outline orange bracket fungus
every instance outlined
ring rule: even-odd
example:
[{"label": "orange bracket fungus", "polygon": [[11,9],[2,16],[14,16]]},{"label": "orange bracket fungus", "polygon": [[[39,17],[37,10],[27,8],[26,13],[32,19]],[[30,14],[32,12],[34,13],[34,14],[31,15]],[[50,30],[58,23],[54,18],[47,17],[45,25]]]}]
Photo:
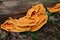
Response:
[{"label": "orange bracket fungus", "polygon": [[48,14],[47,16],[46,11],[43,5],[41,4],[37,4],[39,5],[34,6],[30,9],[28,11],[26,15],[27,16],[22,17],[18,19],[14,19],[11,17],[10,16],[8,20],[6,20],[2,25],[1,23],[1,28],[9,32],[23,32],[28,31],[33,32],[39,30],[42,26],[43,28],[43,25],[47,23],[48,18]]},{"label": "orange bracket fungus", "polygon": [[53,7],[47,7],[47,10],[52,13],[56,12],[60,12],[60,3],[58,3]]}]

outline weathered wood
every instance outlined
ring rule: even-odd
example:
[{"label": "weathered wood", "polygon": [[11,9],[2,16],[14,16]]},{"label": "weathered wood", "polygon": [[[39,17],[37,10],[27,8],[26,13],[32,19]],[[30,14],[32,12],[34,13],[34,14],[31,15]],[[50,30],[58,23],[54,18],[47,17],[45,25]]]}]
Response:
[{"label": "weathered wood", "polygon": [[[6,20],[9,16],[14,16],[15,17],[14,15],[18,14],[19,17],[21,14],[25,14],[25,13],[28,9],[31,8],[31,6],[36,4],[43,3],[46,8],[47,6],[52,6],[57,3],[60,2],[60,0],[57,1],[57,0],[53,0],[53,1],[52,0],[0,0],[0,24],[2,22],[2,20]],[[20,14],[20,15],[19,14]],[[17,17],[17,16],[16,17]]]}]

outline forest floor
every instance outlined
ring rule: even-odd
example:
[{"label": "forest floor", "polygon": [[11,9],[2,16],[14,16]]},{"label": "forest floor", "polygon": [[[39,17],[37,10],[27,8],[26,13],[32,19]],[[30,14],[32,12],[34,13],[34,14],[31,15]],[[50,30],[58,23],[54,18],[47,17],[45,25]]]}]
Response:
[{"label": "forest floor", "polygon": [[[48,22],[41,29],[35,32],[12,33],[12,32],[6,32],[5,30],[2,29],[0,29],[0,40],[60,40],[60,12],[57,12],[57,13],[50,13],[48,11],[46,12],[49,17]],[[6,6],[1,5],[2,2],[0,3],[1,6],[0,7],[1,10],[0,13],[4,14],[4,13],[11,13],[13,10],[11,10],[12,8],[14,8],[13,6],[15,6],[15,8],[19,8],[15,6],[16,5],[19,3],[19,1],[17,1],[18,3],[16,3],[16,1],[12,2],[12,5],[9,4],[7,4],[8,2],[4,2],[4,5],[6,5]],[[15,11],[16,11],[16,9],[14,9],[15,11],[13,13],[16,13]],[[17,9],[18,11],[20,11],[19,9]],[[10,6],[7,8],[7,6]],[[3,19],[0,17],[0,19]],[[2,22],[2,20],[0,20]],[[14,5],[12,6],[12,5]],[[3,11],[5,11],[3,12]],[[17,16],[15,15],[15,16]],[[9,3],[10,3],[10,2]],[[20,7],[20,6],[19,6]],[[23,6],[22,6],[23,7]],[[5,7],[5,8],[4,8]],[[26,7],[27,8],[27,7]],[[11,8],[11,9],[10,8]],[[9,10],[8,10],[9,9]],[[20,16],[20,15],[19,15]]]}]

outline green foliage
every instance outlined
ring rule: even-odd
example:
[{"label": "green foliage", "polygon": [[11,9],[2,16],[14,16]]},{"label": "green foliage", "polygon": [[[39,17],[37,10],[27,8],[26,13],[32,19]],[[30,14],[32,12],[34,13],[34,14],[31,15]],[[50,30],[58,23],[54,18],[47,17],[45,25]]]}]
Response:
[{"label": "green foliage", "polygon": [[36,40],[36,33],[34,32],[31,33],[32,37],[32,40]]},{"label": "green foliage", "polygon": [[55,23],[55,21],[56,20],[53,19],[49,20],[51,23]]},{"label": "green foliage", "polygon": [[51,13],[47,11],[48,12],[46,12],[49,17],[51,16]]},{"label": "green foliage", "polygon": [[24,32],[20,34],[26,34],[28,38],[29,34],[30,36],[31,34],[32,40],[36,40],[36,32]]},{"label": "green foliage", "polygon": [[27,32],[23,32],[20,34],[24,34],[28,36],[29,36],[29,34],[30,32],[25,31]]},{"label": "green foliage", "polygon": [[8,35],[4,33],[0,35],[1,40],[2,39],[6,37]]}]

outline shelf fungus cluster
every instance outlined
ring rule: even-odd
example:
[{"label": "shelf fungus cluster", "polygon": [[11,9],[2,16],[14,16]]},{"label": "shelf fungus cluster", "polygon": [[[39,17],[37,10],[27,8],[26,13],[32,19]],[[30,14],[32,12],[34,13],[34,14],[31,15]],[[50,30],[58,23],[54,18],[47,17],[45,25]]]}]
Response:
[{"label": "shelf fungus cluster", "polygon": [[52,13],[59,12],[60,12],[60,3],[58,3],[53,7],[47,7],[47,10]]},{"label": "shelf fungus cluster", "polygon": [[9,32],[23,32],[28,31],[33,32],[39,30],[43,25],[47,23],[48,18],[48,14],[47,16],[46,11],[42,4],[37,4],[39,5],[32,6],[32,8],[28,10],[27,14],[25,14],[27,15],[23,17],[18,19],[14,19],[11,17],[10,16],[8,20],[6,20],[2,25],[1,23],[1,28]]}]

